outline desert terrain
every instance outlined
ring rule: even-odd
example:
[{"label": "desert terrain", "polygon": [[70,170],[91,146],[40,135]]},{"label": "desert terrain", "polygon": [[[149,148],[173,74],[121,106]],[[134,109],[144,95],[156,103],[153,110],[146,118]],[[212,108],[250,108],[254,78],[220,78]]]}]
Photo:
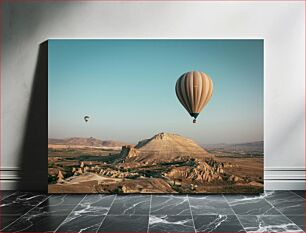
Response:
[{"label": "desert terrain", "polygon": [[106,141],[90,138],[48,139],[48,193],[257,193],[263,191],[263,142],[255,142],[236,144],[220,144],[200,146],[192,140],[176,134],[166,133],[159,133],[148,139],[140,141],[135,145],[128,145],[124,142]]}]

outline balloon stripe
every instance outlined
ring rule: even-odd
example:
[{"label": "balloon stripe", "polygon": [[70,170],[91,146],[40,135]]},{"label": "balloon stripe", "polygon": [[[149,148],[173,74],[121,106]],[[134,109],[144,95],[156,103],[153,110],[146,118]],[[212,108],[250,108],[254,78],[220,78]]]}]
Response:
[{"label": "balloon stripe", "polygon": [[203,74],[201,74],[201,83],[202,81],[201,90],[200,101],[199,103],[198,110],[200,113],[203,103],[204,103],[205,93],[205,86],[204,88],[205,84],[205,78]]},{"label": "balloon stripe", "polygon": [[196,112],[196,97],[197,99],[196,86],[197,72],[192,72],[192,77],[190,78],[192,81],[192,87],[191,85],[192,93],[192,111],[195,112]]},{"label": "balloon stripe", "polygon": [[194,84],[193,80],[194,82],[193,76],[194,78],[195,74],[194,72],[190,72],[190,79],[189,77],[190,87],[189,86],[190,95],[191,99],[190,100],[191,111],[194,112],[195,112],[194,99],[194,90],[193,86],[194,88]]},{"label": "balloon stripe", "polygon": [[179,85],[179,92],[182,98],[182,100],[187,111],[190,112],[190,107],[189,107],[185,91],[185,82],[186,74],[184,74],[180,80]]},{"label": "balloon stripe", "polygon": [[183,106],[187,111],[189,111],[188,107],[184,101],[183,97],[182,96],[180,91],[181,87],[180,87],[183,76],[183,75],[177,80],[176,87],[176,93],[179,100]]},{"label": "balloon stripe", "polygon": [[203,82],[203,88],[201,102],[200,107],[200,111],[204,108],[206,99],[207,97],[207,95],[209,87],[209,83],[207,81],[207,76],[204,74],[202,74]]},{"label": "balloon stripe", "polygon": [[210,77],[211,76],[205,75],[207,76],[208,84],[210,88],[208,90],[207,96],[204,106],[206,106],[212,95],[213,85],[212,81]]},{"label": "balloon stripe", "polygon": [[180,94],[182,102],[183,102],[183,104],[187,111],[189,111],[188,105],[186,103],[185,99],[181,90],[183,89],[181,87],[184,79],[184,75],[180,78],[178,86],[178,93]]},{"label": "balloon stripe", "polygon": [[199,81],[201,78],[201,74],[198,72],[194,72],[193,79],[193,84],[194,82],[193,88],[194,96],[193,101],[194,111],[195,113],[199,113],[198,108],[200,95],[199,90]]},{"label": "balloon stripe", "polygon": [[210,77],[208,76],[209,83],[210,87],[209,92],[208,91],[207,96],[204,106],[207,104],[210,99],[212,95],[213,85],[213,83]]},{"label": "balloon stripe", "polygon": [[185,92],[187,96],[187,102],[191,113],[192,111],[193,113],[193,108],[192,104],[193,96],[192,88],[193,86],[192,73],[187,73],[185,77]]},{"label": "balloon stripe", "polygon": [[197,89],[196,92],[197,93],[196,96],[196,107],[195,112],[198,113],[200,112],[200,104],[201,100],[202,88],[202,79],[201,74],[200,72],[196,80]]},{"label": "balloon stripe", "polygon": [[207,74],[206,76],[206,80],[207,86],[209,86],[209,88],[207,90],[206,97],[205,95],[205,100],[203,104],[203,107],[201,108],[204,108],[210,99],[211,96],[210,95],[212,89],[211,88],[211,80]]}]

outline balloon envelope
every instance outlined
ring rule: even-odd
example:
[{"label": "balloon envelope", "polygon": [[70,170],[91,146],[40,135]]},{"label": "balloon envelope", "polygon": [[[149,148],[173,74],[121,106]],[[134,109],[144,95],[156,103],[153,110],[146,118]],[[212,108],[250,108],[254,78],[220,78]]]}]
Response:
[{"label": "balloon envelope", "polygon": [[178,80],[177,79],[175,90],[176,90],[176,94],[179,100],[184,107],[195,120],[199,114],[205,106],[209,101],[212,95],[213,91],[213,83],[211,78],[206,74],[202,72],[196,71],[192,71],[182,74]]},{"label": "balloon envelope", "polygon": [[86,123],[90,117],[89,116],[85,116],[84,119]]}]

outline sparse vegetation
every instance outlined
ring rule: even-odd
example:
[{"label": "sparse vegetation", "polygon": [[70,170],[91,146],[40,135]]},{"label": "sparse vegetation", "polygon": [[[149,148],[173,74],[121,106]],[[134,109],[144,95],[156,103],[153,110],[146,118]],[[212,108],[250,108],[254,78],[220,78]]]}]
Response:
[{"label": "sparse vegetation", "polygon": [[[48,167],[49,171],[48,180],[50,187],[59,188],[56,183],[60,180],[67,179],[61,184],[60,188],[65,190],[67,184],[67,180],[80,180],[82,182],[71,185],[69,190],[78,189],[76,192],[91,190],[85,192],[121,193],[132,192],[153,192],[182,193],[248,193],[261,192],[263,189],[263,158],[260,152],[244,152],[216,151],[216,156],[209,154],[209,156],[203,155],[199,156],[191,153],[181,153],[171,152],[172,154],[158,155],[138,154],[137,150],[133,150],[130,158],[129,148],[126,148],[127,153],[123,153],[119,150],[107,150],[100,148],[80,147],[78,148],[49,148],[48,153]],[[58,180],[57,173],[60,169],[63,177]],[[193,145],[198,151],[204,150]],[[147,141],[143,146],[147,146],[151,143]],[[183,140],[180,144],[185,144]]]},{"label": "sparse vegetation", "polygon": [[52,175],[48,175],[48,183],[51,184],[55,184],[57,180],[57,178],[56,177]]}]

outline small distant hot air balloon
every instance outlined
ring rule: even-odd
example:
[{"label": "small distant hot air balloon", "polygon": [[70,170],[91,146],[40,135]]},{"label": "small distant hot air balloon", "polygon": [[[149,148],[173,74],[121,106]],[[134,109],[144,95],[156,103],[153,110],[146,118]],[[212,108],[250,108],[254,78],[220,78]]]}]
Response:
[{"label": "small distant hot air balloon", "polygon": [[180,76],[176,83],[176,87],[175,88],[177,97],[181,103],[191,116],[194,118],[193,123],[196,123],[196,119],[199,114],[205,106],[209,101],[212,95],[213,91],[213,83],[211,78],[206,74],[202,72],[198,71],[190,71],[192,72],[187,72]]},{"label": "small distant hot air balloon", "polygon": [[90,117],[88,116],[84,116],[85,123],[86,121],[87,123]]}]

